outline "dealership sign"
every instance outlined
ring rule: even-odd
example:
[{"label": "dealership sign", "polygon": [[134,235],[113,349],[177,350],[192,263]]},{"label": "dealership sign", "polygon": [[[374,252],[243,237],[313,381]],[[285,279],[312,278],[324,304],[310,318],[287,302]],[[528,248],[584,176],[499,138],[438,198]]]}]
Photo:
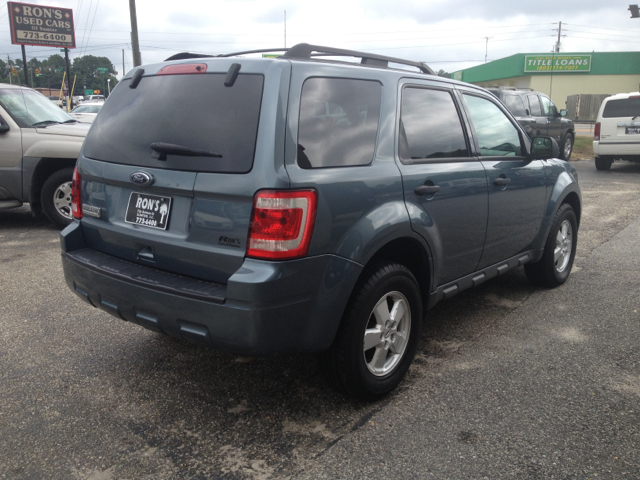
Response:
[{"label": "dealership sign", "polygon": [[557,72],[573,71],[574,72],[589,72],[591,69],[591,55],[526,55],[525,60],[524,73],[539,73],[548,71]]},{"label": "dealership sign", "polygon": [[63,48],[76,48],[72,9],[53,7],[12,2],[8,2],[9,19],[12,43],[19,45],[38,45]]}]

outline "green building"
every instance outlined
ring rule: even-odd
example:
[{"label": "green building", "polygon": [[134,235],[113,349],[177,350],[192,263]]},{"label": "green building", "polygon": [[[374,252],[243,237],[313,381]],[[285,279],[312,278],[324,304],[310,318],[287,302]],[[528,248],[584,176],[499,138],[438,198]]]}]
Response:
[{"label": "green building", "polygon": [[567,97],[578,94],[611,94],[640,91],[640,52],[619,52],[518,54],[452,73],[452,78],[485,87],[494,86],[510,86],[520,88],[529,88],[547,94],[559,108],[565,108]]}]

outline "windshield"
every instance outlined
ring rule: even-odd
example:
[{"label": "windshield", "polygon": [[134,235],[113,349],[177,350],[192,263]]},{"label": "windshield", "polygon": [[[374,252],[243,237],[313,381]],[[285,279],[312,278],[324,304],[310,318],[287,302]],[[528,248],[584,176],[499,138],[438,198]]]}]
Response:
[{"label": "windshield", "polygon": [[0,103],[21,127],[44,126],[48,123],[59,123],[66,122],[73,119],[65,112],[60,109],[46,97],[36,91],[20,88],[22,89],[0,89]]},{"label": "windshield", "polygon": [[70,112],[73,113],[93,113],[97,114],[100,110],[102,107],[102,105],[82,105],[75,108]]}]

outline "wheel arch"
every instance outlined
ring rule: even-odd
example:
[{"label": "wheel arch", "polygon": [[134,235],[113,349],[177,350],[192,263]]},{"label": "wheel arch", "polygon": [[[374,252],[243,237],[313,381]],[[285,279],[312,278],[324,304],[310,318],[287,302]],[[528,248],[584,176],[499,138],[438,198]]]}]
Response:
[{"label": "wheel arch", "polygon": [[27,201],[29,202],[32,210],[36,213],[41,213],[42,209],[41,196],[42,189],[45,182],[53,173],[66,168],[73,168],[76,163],[76,159],[48,158],[37,158],[31,157],[25,163],[25,170],[23,191],[28,193]]},{"label": "wheel arch", "polygon": [[422,295],[423,306],[426,310],[428,296],[433,282],[433,272],[431,256],[427,245],[415,238],[406,236],[395,238],[379,248],[367,261],[358,281],[370,270],[375,266],[384,263],[400,263],[410,270],[416,279]]}]

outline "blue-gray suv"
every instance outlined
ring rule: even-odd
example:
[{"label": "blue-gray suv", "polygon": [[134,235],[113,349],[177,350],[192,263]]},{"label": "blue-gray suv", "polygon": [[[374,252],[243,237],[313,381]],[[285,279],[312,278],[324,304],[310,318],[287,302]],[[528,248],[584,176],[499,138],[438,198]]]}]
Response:
[{"label": "blue-gray suv", "polygon": [[436,76],[425,63],[299,43],[276,58],[254,58],[250,52],[213,56],[179,54],[162,63],[135,68],[120,82],[97,117],[82,148],[73,179],[72,206],[75,221],[62,232],[62,258],[67,285],[83,300],[125,321],[201,344],[249,356],[317,351],[330,384],[349,395],[366,400],[378,398],[399,385],[414,358],[425,311],[444,299],[522,265],[532,282],[552,288],[567,280],[574,260],[581,209],[581,195],[574,166],[558,158],[558,145],[550,136],[529,138],[501,102],[482,88]]}]

